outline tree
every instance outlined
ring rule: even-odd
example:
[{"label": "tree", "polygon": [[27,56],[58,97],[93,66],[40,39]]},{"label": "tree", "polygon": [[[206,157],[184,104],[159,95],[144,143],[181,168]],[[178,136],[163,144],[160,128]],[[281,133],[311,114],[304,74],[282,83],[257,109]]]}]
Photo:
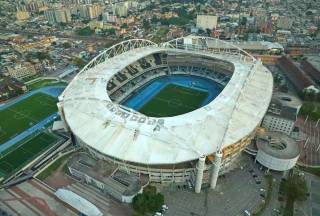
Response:
[{"label": "tree", "polygon": [[301,176],[297,173],[293,172],[288,178],[284,184],[284,192],[286,196],[287,199],[286,204],[284,215],[286,216],[293,215],[294,203],[296,201],[304,201],[308,198],[307,197],[308,190],[306,182],[303,176]]},{"label": "tree", "polygon": [[145,30],[149,30],[150,28],[150,24],[148,20],[146,19],[144,19],[143,22],[143,27]]},{"label": "tree", "polygon": [[81,58],[74,58],[73,61],[74,64],[78,66],[79,69],[82,69],[86,64],[86,62]]},{"label": "tree", "polygon": [[87,27],[77,30],[77,34],[81,36],[87,36],[92,35],[94,31],[90,29],[91,28],[87,26]]},{"label": "tree", "polygon": [[67,49],[71,47],[71,44],[69,42],[65,42],[62,44],[65,49]]},{"label": "tree", "polygon": [[152,19],[151,20],[152,23],[155,24],[159,21],[159,20],[156,15],[153,15]]},{"label": "tree", "polygon": [[123,23],[120,27],[121,28],[128,28],[128,27],[127,23]]},{"label": "tree", "polygon": [[308,190],[306,182],[303,176],[299,176],[297,173],[293,173],[295,174],[290,175],[287,180],[285,184],[285,192],[287,196],[293,199],[298,201],[302,201],[306,200]]},{"label": "tree", "polygon": [[242,17],[240,24],[241,25],[245,26],[247,22],[247,17]]},{"label": "tree", "polygon": [[156,192],[156,188],[153,186],[149,186],[144,189],[142,194],[139,194],[133,198],[133,200],[132,204],[134,209],[138,212],[142,214],[144,214],[147,212],[151,212],[151,213],[156,211],[159,210],[164,203],[164,196],[161,194]]}]

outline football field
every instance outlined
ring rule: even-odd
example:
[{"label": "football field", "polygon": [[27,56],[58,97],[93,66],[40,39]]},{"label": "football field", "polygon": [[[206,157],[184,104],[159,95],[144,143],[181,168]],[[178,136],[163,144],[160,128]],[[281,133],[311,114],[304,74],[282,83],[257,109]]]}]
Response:
[{"label": "football field", "polygon": [[170,84],[165,87],[156,95],[142,107],[139,111],[140,112],[148,116],[157,117],[167,117],[174,116],[186,113],[194,110],[200,107],[205,99],[208,97],[208,92],[194,89],[181,86],[173,84]]},{"label": "football field", "polygon": [[42,151],[46,149],[56,142],[58,138],[51,134],[43,133],[39,133],[41,134],[36,135],[33,137],[29,138],[14,146],[14,149],[10,149],[10,153],[5,153],[4,155],[0,154],[0,178],[1,176],[5,176],[9,174],[13,171],[18,169],[25,165],[30,161],[35,158],[35,156],[39,155]]},{"label": "football field", "polygon": [[2,144],[36,124],[50,115],[57,112],[57,108],[56,103],[57,103],[57,99],[53,97],[43,93],[37,93],[3,110],[0,110],[0,145]]}]

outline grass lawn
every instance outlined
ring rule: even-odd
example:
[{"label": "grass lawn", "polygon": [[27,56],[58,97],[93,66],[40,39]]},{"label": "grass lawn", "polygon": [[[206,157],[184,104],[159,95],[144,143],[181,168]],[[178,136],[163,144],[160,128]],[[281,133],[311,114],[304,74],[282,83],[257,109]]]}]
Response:
[{"label": "grass lawn", "polygon": [[31,90],[39,89],[40,88],[50,86],[65,86],[68,84],[65,82],[49,79],[41,79],[43,80],[38,80],[27,85],[28,89]]},{"label": "grass lawn", "polygon": [[34,75],[22,78],[21,81],[23,82],[27,82],[32,80],[35,79],[40,76],[40,74],[36,74]]},{"label": "grass lawn", "polygon": [[[42,181],[46,179],[47,177],[51,176],[54,172],[58,170],[63,163],[69,158],[71,157],[71,154],[68,154],[63,156],[54,162],[48,167],[40,173],[37,177],[38,179]],[[67,168],[66,164],[63,168],[63,171],[66,172],[67,172]]]},{"label": "grass lawn", "polygon": [[304,102],[299,112],[299,115],[304,117],[309,116],[309,119],[316,121],[319,119],[320,119],[320,103],[318,102]]},{"label": "grass lawn", "polygon": [[208,96],[208,92],[193,89],[173,84],[169,84],[141,108],[139,111],[140,112],[148,116],[157,117],[167,117],[174,116],[186,113],[194,110],[200,107],[202,103]]},{"label": "grass lawn", "polygon": [[57,139],[56,137],[50,134],[45,133],[41,133],[20,143],[20,145],[16,145],[17,147],[5,155],[0,157],[0,176],[5,176],[9,174],[17,169],[22,167],[22,166],[26,165],[26,163],[34,158],[40,153],[44,150],[51,146],[52,144],[56,143]]},{"label": "grass lawn", "polygon": [[29,97],[24,100],[5,109],[0,111],[0,145],[34,125],[50,115],[58,111],[56,105],[57,99],[51,96],[42,93],[38,93]]}]

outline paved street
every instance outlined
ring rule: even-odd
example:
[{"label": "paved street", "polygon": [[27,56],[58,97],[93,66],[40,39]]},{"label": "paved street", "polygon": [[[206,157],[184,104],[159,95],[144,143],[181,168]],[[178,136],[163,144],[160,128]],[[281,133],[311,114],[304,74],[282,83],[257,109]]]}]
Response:
[{"label": "paved street", "polygon": [[[230,216],[243,215],[243,211],[246,210],[252,211],[261,203],[262,199],[260,195],[260,189],[266,187],[263,175],[263,171],[258,170],[259,166],[251,161],[249,161],[247,166],[243,169],[238,168],[231,172],[226,174],[225,177],[220,177],[218,181],[217,189],[213,191],[209,189],[202,190],[201,194],[196,194],[192,191],[188,191],[188,189],[179,188],[176,186],[171,186],[161,189],[165,196],[166,204],[170,207],[165,216],[188,216],[186,215],[202,216],[206,215],[223,216],[227,215]],[[254,171],[258,176],[258,178],[262,180],[262,184],[258,185],[248,170],[252,169],[256,170]]]},{"label": "paved street", "polygon": [[310,194],[306,202],[296,202],[295,205],[295,216],[319,216],[320,214],[320,178],[311,174],[305,173],[305,176],[308,187]]},{"label": "paved street", "polygon": [[56,215],[62,215],[69,216],[78,215],[78,212],[66,205],[55,197],[52,191],[42,184],[35,180],[30,180],[9,188],[11,189],[0,190],[0,209],[2,209],[14,216],[25,216]]}]

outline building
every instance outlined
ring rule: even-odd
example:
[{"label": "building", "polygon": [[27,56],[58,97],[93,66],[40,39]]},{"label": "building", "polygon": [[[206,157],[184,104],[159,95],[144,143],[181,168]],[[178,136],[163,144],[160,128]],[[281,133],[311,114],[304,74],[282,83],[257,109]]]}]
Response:
[{"label": "building", "polygon": [[36,40],[32,42],[20,43],[14,45],[14,49],[19,52],[22,53],[27,52],[25,51],[30,51],[30,50],[35,48],[42,49],[51,46],[52,42],[57,41],[57,38],[53,36],[49,36],[47,37],[43,37],[39,40]]},{"label": "building", "polygon": [[[58,108],[60,114],[76,144],[81,146],[97,159],[116,164],[120,170],[139,175],[146,175],[153,182],[168,183],[189,181],[194,185],[196,193],[200,192],[202,183],[208,182],[211,188],[215,188],[217,181],[218,175],[229,171],[238,163],[234,163],[244,148],[250,143],[266,112],[271,99],[273,82],[272,75],[261,62],[239,48],[230,56],[230,49],[236,46],[217,39],[191,36],[176,39],[159,45],[150,41],[139,39],[124,41],[101,53],[81,71],[77,75],[59,98]],[[224,89],[219,95],[205,106],[180,115],[160,118],[142,114],[122,104],[129,95],[133,95],[138,88],[145,86],[148,82],[169,75],[175,75],[194,76],[213,81]],[[226,49],[216,48],[222,46]]]},{"label": "building", "polygon": [[51,9],[44,12],[44,15],[47,21],[52,24],[57,23],[67,23],[71,21],[71,15],[70,10],[65,8],[60,8],[62,9]]},{"label": "building", "polygon": [[115,23],[117,20],[117,16],[115,15],[111,12],[106,12],[104,13],[103,14],[103,20],[110,23]]},{"label": "building", "polygon": [[12,97],[22,94],[27,91],[27,88],[25,84],[15,79],[8,77],[2,77],[0,74],[0,102],[11,98]]},{"label": "building", "polygon": [[61,8],[63,9],[58,9],[54,11],[55,17],[55,22],[58,23],[66,23],[71,22],[71,15],[70,10],[69,10],[65,8]]},{"label": "building", "polygon": [[[315,62],[315,64],[311,62],[308,60],[303,60],[300,64],[301,68],[313,79],[313,81],[319,85],[320,85],[320,69],[319,62]],[[318,64],[318,68],[317,66]]]},{"label": "building", "polygon": [[283,97],[283,99],[273,98],[273,99],[270,104],[269,108],[266,115],[265,116],[262,123],[262,126],[266,128],[270,131],[276,131],[284,133],[288,135],[290,135],[294,128],[295,123],[297,119],[298,112],[301,105],[298,107],[291,106],[287,104],[284,103],[291,98],[286,97]]},{"label": "building", "polygon": [[196,27],[204,30],[206,29],[210,29],[211,30],[216,28],[217,27],[218,17],[219,16],[205,15],[197,15]]},{"label": "building", "polygon": [[257,149],[256,161],[257,161],[266,168],[277,171],[285,171],[289,170],[295,166],[298,160],[300,155],[300,151],[298,143],[293,139],[286,135],[282,133],[276,132],[270,132],[263,136],[258,136],[256,140]]},{"label": "building", "polygon": [[116,3],[113,7],[114,14],[116,14],[118,16],[122,17],[126,17],[128,14],[128,5],[123,3]]},{"label": "building", "polygon": [[16,13],[16,17],[18,21],[27,20],[30,16],[28,11],[17,11]]},{"label": "building", "polygon": [[54,194],[56,197],[68,205],[65,206],[69,206],[78,211],[80,215],[97,216],[103,216],[103,213],[93,204],[76,193],[75,193],[72,191],[61,188],[54,193]]},{"label": "building", "polygon": [[74,176],[87,184],[92,185],[97,188],[104,193],[110,195],[114,198],[121,202],[130,203],[132,202],[133,197],[142,192],[143,188],[142,186],[146,186],[148,183],[148,177],[143,177],[139,178],[133,175],[130,175],[117,169],[117,167],[113,164],[104,162],[104,161],[94,159],[87,154],[83,153],[77,154],[72,156],[72,158],[68,162],[68,168],[70,173]]},{"label": "building", "polygon": [[45,19],[51,24],[55,23],[56,22],[55,15],[55,11],[52,9],[48,10],[47,9],[44,13]]},{"label": "building", "polygon": [[94,19],[101,15],[102,13],[102,9],[100,5],[94,4],[93,5],[89,5],[87,6],[88,14],[88,15],[90,19]]},{"label": "building", "polygon": [[280,16],[277,20],[277,27],[278,29],[289,30],[291,29],[293,23],[293,19],[285,16]]},{"label": "building", "polygon": [[285,73],[286,77],[290,80],[293,85],[300,94],[309,89],[315,89],[316,83],[315,85],[314,81],[310,79],[310,77],[305,74],[305,72],[296,65],[294,63],[292,60],[285,56],[284,56],[280,58],[279,59],[278,64],[277,64],[281,70]]},{"label": "building", "polygon": [[29,63],[25,63],[23,64],[19,64],[12,67],[6,66],[7,71],[8,72],[4,73],[12,78],[20,80],[21,79],[26,77],[35,75],[38,73],[34,66],[35,65],[33,65]]}]

